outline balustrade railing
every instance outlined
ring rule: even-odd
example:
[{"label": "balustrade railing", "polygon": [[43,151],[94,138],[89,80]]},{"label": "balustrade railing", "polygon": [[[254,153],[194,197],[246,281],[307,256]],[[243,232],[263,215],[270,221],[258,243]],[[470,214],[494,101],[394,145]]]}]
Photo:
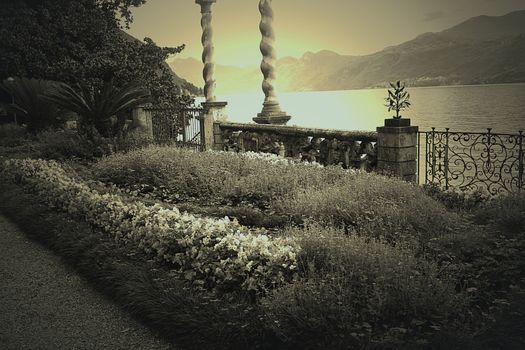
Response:
[{"label": "balustrade railing", "polygon": [[288,126],[215,122],[217,137],[216,148],[228,151],[243,152],[247,151],[271,153],[286,157],[296,158],[305,161],[314,161],[324,165],[335,165],[339,164],[346,168],[356,168],[370,171],[376,168],[376,151],[377,133],[373,132],[347,131],[294,127]]},{"label": "balustrade railing", "polygon": [[420,132],[420,154],[425,158],[420,160],[420,181],[437,185],[444,189],[454,188],[461,190],[473,191],[477,190],[493,195],[508,192],[519,192],[525,187],[524,170],[524,160],[525,138],[522,131],[514,134],[493,133],[490,128],[484,133],[462,132],[452,132],[448,128],[443,131],[438,131],[432,127],[432,131]]}]

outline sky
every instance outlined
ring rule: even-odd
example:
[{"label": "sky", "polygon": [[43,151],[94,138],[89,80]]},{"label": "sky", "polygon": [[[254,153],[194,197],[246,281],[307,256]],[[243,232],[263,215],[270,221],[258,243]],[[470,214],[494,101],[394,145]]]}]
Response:
[{"label": "sky", "polygon": [[[391,45],[396,45],[427,32],[439,32],[474,16],[483,15],[499,16],[517,10],[525,9],[525,0],[272,0],[275,15],[274,28],[276,35],[275,47],[279,58],[287,56],[299,57],[309,51],[331,50],[341,54],[360,55],[373,53]],[[200,18],[200,6],[193,0],[148,0],[146,4],[133,10],[134,20],[128,32],[139,39],[149,37],[161,46],[177,46],[185,43],[186,49],[176,57],[193,57],[199,59],[202,52]],[[258,27],[260,19],[257,0],[218,0],[212,7],[215,55],[215,63],[244,67],[258,65],[261,59],[259,48],[261,37]]]}]

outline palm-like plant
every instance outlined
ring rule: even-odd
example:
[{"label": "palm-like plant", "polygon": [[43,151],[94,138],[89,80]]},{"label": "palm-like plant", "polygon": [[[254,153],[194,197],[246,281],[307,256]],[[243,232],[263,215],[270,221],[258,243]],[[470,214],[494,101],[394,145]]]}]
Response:
[{"label": "palm-like plant", "polygon": [[402,110],[410,108],[411,104],[409,101],[410,95],[405,89],[405,85],[399,81],[398,80],[396,84],[390,83],[392,90],[388,89],[388,97],[384,100],[388,103],[384,105],[388,108],[389,112],[395,109],[396,115],[392,117],[395,119],[399,119],[402,117],[400,113]]},{"label": "palm-like plant", "polygon": [[13,103],[2,105],[6,110],[21,116],[22,122],[27,123],[28,131],[33,132],[41,131],[46,128],[55,127],[63,123],[70,113],[65,111],[53,103],[44,98],[45,94],[57,87],[59,83],[51,81],[22,78],[16,78],[7,80],[0,84],[0,87],[9,93],[13,98]]},{"label": "palm-like plant", "polygon": [[55,89],[46,94],[46,99],[66,109],[77,113],[80,119],[80,124],[89,137],[93,137],[93,128],[104,136],[114,136],[111,131],[112,119],[121,113],[129,110],[139,105],[151,102],[151,96],[149,91],[138,84],[134,82],[128,84],[120,88],[116,87],[112,80],[103,84],[102,88],[97,90],[89,87],[85,84],[78,84],[76,89],[66,84],[62,84]]}]

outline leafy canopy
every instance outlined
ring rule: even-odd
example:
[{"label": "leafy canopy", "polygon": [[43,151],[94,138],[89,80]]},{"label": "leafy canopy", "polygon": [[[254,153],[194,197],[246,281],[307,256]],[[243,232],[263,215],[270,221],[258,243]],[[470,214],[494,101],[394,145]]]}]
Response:
[{"label": "leafy canopy", "polygon": [[151,39],[137,40],[124,33],[121,29],[132,22],[131,8],[144,4],[145,0],[8,0],[0,6],[0,81],[10,77],[23,77],[59,81],[74,86],[80,82],[96,90],[112,79],[115,87],[122,87],[135,80],[151,92],[152,100],[158,107],[179,109],[193,101],[190,97],[184,95],[173,74],[165,62],[169,55],[178,53],[185,47],[158,47]]}]

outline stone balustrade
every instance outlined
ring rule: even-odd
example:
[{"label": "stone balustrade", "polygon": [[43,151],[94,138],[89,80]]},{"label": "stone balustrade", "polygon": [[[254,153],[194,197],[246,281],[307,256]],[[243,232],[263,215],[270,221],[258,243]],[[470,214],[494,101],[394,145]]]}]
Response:
[{"label": "stone balustrade", "polygon": [[375,170],[377,161],[376,152],[377,132],[344,131],[325,129],[306,128],[293,126],[233,123],[227,122],[214,122],[214,149],[219,150],[241,152],[251,151],[256,152],[272,153],[284,157],[299,159],[303,161],[314,161],[324,165],[341,165],[345,168],[355,168],[370,171]]}]

